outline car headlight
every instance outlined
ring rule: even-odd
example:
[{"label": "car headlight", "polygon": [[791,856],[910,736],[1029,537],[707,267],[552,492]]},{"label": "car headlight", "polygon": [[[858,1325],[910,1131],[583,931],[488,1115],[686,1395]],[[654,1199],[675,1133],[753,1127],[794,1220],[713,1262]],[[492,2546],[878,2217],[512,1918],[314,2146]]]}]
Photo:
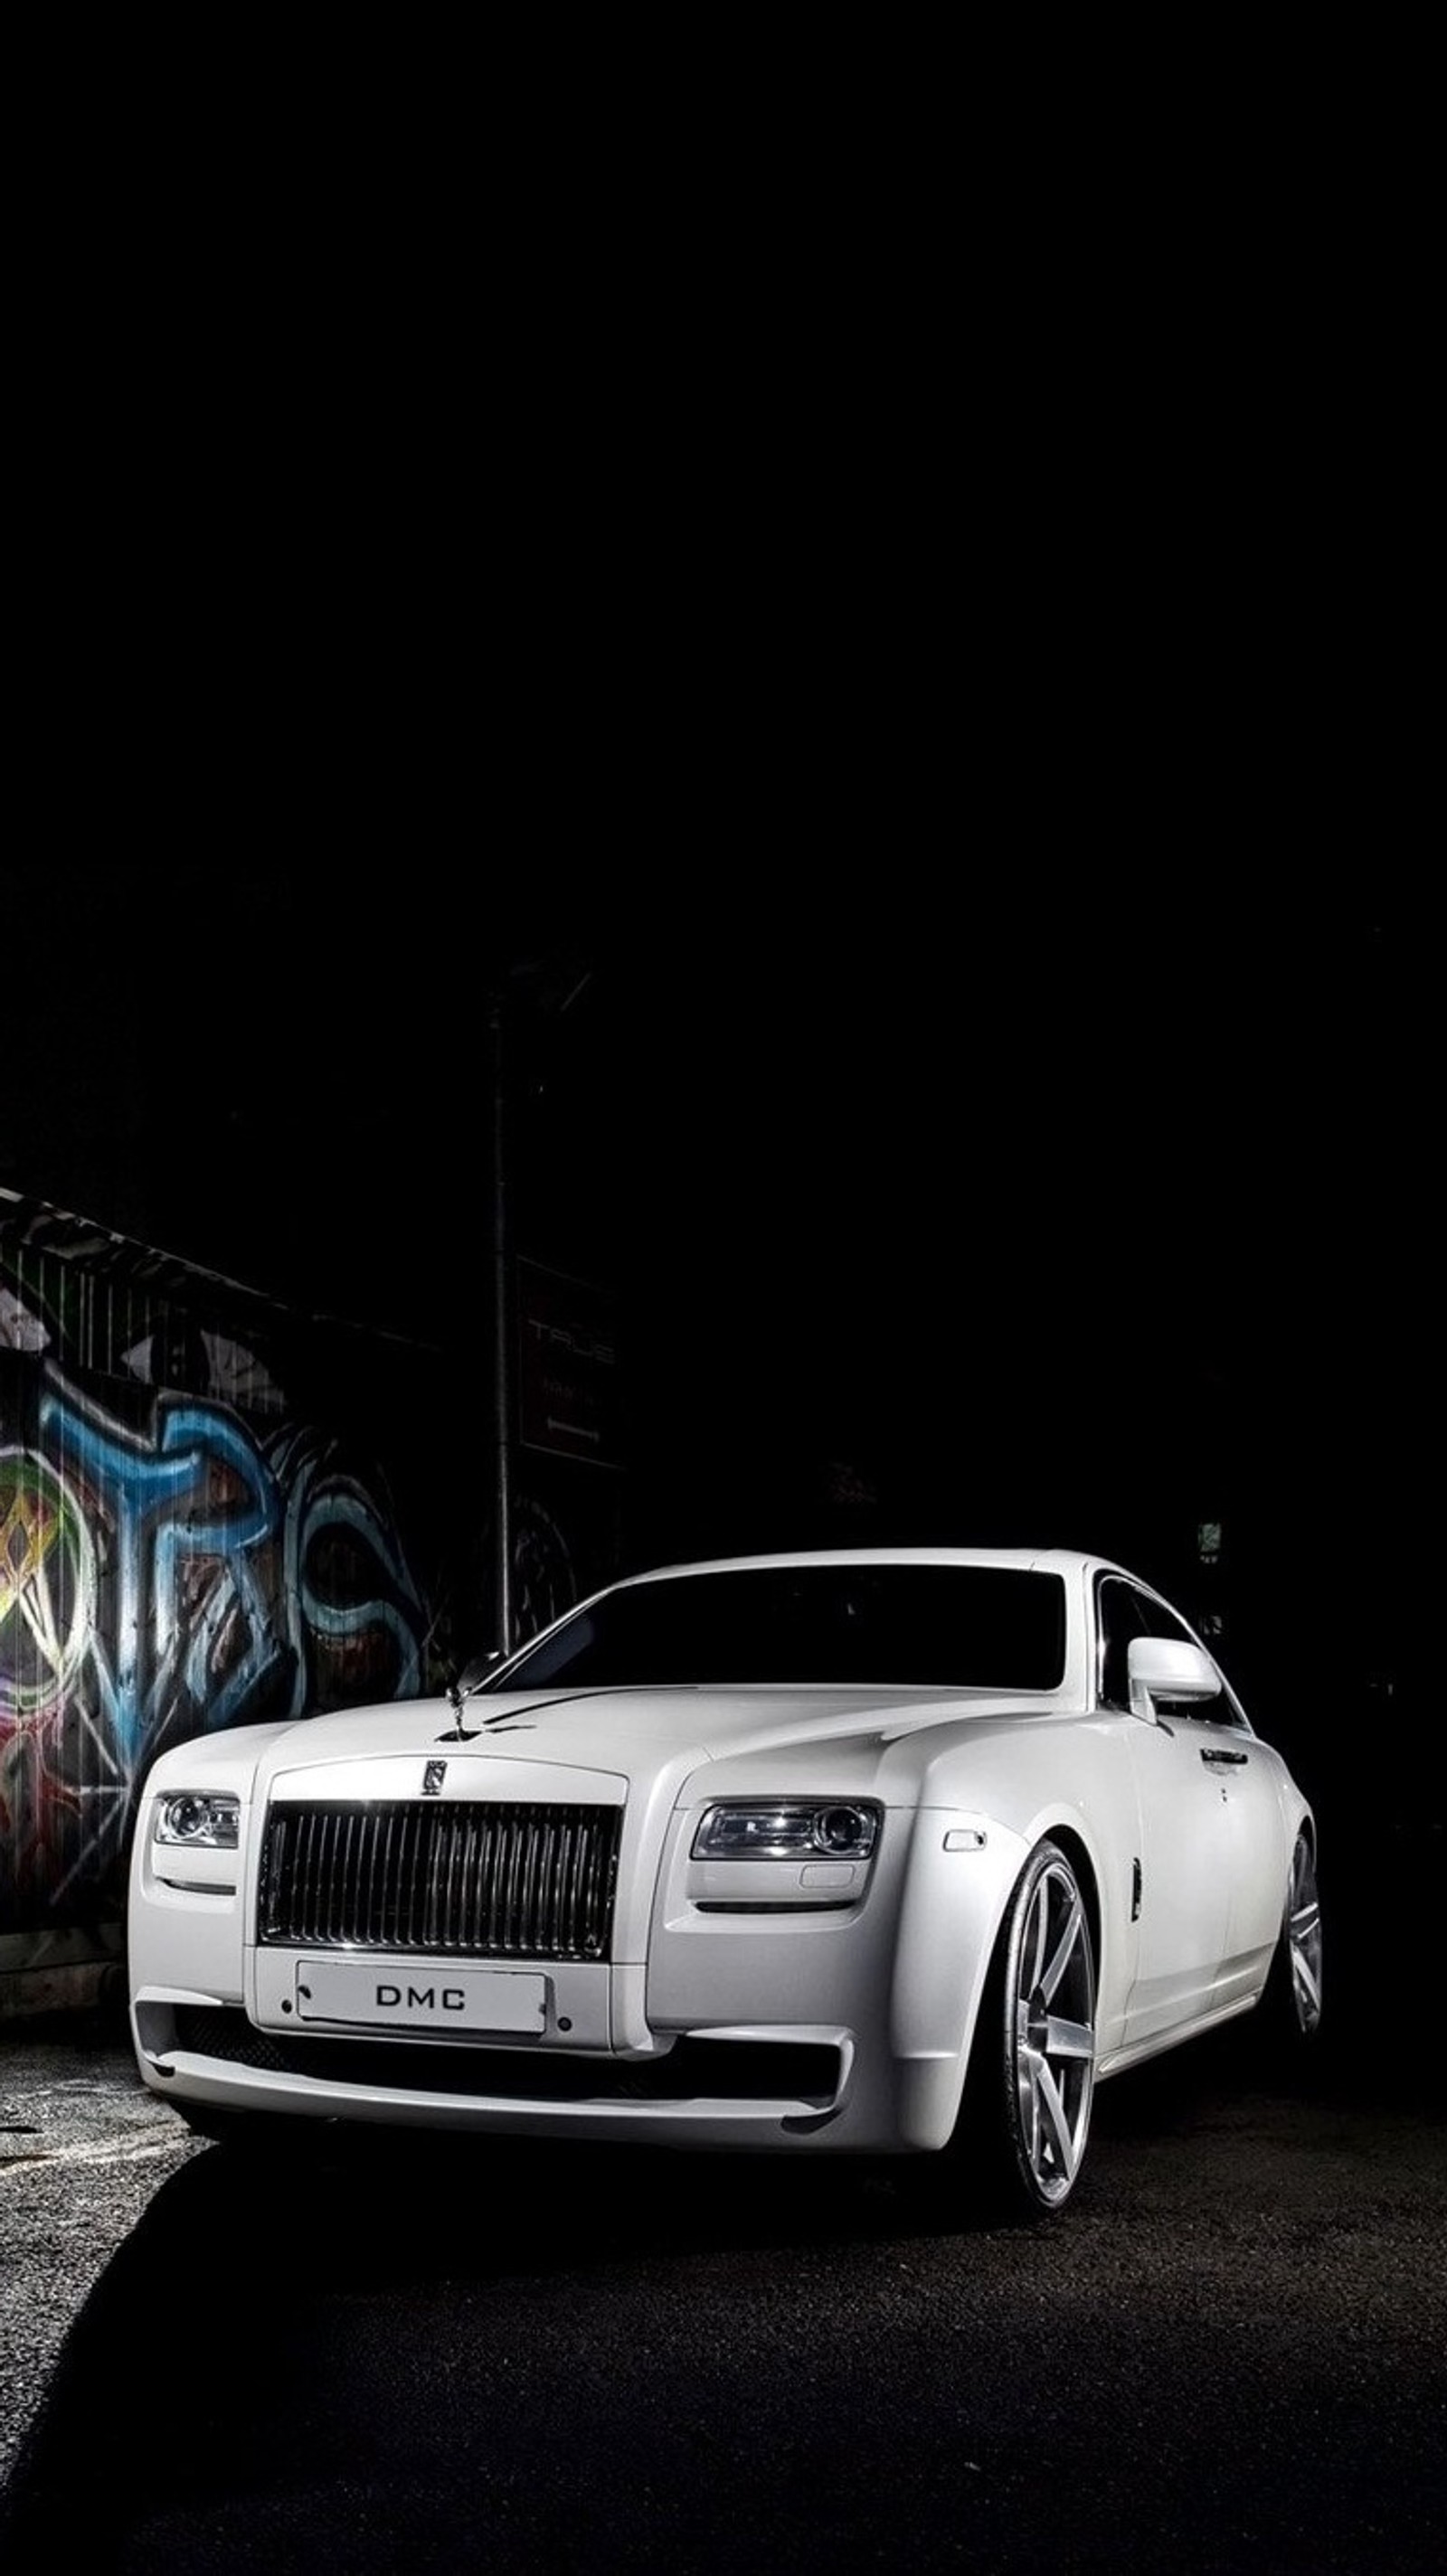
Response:
[{"label": "car headlight", "polygon": [[231,1793],[205,1793],[181,1791],[162,1798],[157,1811],[154,1832],[157,1843],[217,1849],[236,1849],[239,1841],[240,1799]]},{"label": "car headlight", "polygon": [[879,1808],[868,1802],[828,1800],[787,1800],[774,1802],[730,1802],[709,1807],[696,1830],[691,1851],[695,1858],[723,1860],[865,1859],[873,1853],[879,1830]]}]

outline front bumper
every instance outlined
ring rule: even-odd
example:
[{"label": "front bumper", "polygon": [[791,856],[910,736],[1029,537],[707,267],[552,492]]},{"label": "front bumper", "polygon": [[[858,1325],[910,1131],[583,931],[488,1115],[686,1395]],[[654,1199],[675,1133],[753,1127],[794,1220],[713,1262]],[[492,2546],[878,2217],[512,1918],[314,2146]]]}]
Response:
[{"label": "front bumper", "polygon": [[646,2059],[361,2035],[279,2035],[258,2029],[242,2008],[142,1990],[132,2004],[132,2026],[142,2077],[160,2095],[210,2108],[407,2127],[701,2146],[785,2146],[815,2139],[842,2123],[841,2145],[883,2144],[857,2133],[856,2048],[853,2033],[837,2026],[720,2030],[685,2036]]},{"label": "front bumper", "polygon": [[[423,1994],[459,1978],[456,1958],[367,1950],[360,2005],[343,2020],[325,2016],[355,1989],[337,1976],[338,1954],[245,1937],[257,1914],[233,1859],[211,1885],[158,1882],[143,1852],[133,1883],[130,1922],[131,2024],[141,2077],[159,2095],[204,2109],[407,2127],[694,2146],[904,2154],[942,2147],[954,2126],[968,2042],[1009,1856],[1001,1843],[961,1853],[952,1811],[895,1817],[862,1899],[829,1905],[723,1908],[684,1884],[685,1823],[677,1821],[672,1855],[654,1859],[652,1907],[620,1895],[619,1918],[640,1924],[642,1957],[469,1962],[477,1990],[507,1997],[495,2007],[506,2028],[393,2028],[363,2017],[376,1987]],[[467,2013],[490,2010],[467,1989]]]}]

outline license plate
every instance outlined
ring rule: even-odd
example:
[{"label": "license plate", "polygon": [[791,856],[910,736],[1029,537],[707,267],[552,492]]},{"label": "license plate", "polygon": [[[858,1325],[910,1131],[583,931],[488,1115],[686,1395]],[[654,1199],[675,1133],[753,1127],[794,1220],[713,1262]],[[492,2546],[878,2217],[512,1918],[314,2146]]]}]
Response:
[{"label": "license plate", "polygon": [[491,1968],[379,1967],[364,1962],[318,1960],[297,1969],[295,2001],[301,2021],[345,2022],[384,2028],[539,2034],[545,2026],[546,1978],[540,1974]]}]

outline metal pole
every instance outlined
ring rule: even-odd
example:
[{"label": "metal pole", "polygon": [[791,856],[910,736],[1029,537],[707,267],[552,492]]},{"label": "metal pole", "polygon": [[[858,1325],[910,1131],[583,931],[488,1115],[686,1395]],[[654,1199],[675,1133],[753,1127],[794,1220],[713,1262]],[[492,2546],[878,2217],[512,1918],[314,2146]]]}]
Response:
[{"label": "metal pole", "polygon": [[505,1154],[506,1132],[504,1089],[504,1013],[501,995],[495,995],[491,1007],[493,1109],[492,1234],[494,1280],[494,1352],[493,1397],[496,1477],[495,1516],[495,1578],[497,1617],[497,1644],[505,1654],[512,1644],[510,1470],[509,1443],[509,1324],[507,1210]]}]

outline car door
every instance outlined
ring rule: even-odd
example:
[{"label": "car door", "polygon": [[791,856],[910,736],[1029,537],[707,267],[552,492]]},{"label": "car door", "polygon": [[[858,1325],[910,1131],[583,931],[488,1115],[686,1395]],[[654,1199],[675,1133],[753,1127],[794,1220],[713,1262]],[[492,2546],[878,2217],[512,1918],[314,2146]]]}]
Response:
[{"label": "car door", "polygon": [[1228,1829],[1230,1884],[1227,1931],[1227,1978],[1230,1993],[1253,1991],[1263,1982],[1281,1928],[1289,1868],[1288,1834],[1279,1794],[1279,1761],[1273,1750],[1254,1735],[1239,1708],[1223,1694],[1221,1719],[1203,1718],[1200,1751],[1203,1763],[1220,1782]]},{"label": "car door", "polygon": [[1203,1731],[1182,1715],[1140,1716],[1130,1710],[1126,1659],[1132,1636],[1161,1635],[1197,1642],[1170,1611],[1121,1577],[1104,1576],[1096,1584],[1098,1700],[1121,1716],[1136,1793],[1138,1839],[1132,1899],[1135,1952],[1122,2040],[1127,2047],[1198,2019],[1220,2000],[1225,1966],[1232,1881],[1231,1818],[1219,1767],[1202,1761]]},{"label": "car door", "polygon": [[[1222,1812],[1227,1912],[1216,2002],[1229,2001],[1260,1986],[1280,1930],[1287,1880],[1287,1836],[1279,1793],[1280,1764],[1272,1748],[1256,1737],[1238,1697],[1216,1664],[1221,1687],[1215,1700],[1193,1704],[1170,1717],[1215,1787]],[[1154,1619],[1150,1633],[1190,1634],[1183,1623],[1163,1627],[1175,1615],[1145,1595],[1146,1613]]]}]

